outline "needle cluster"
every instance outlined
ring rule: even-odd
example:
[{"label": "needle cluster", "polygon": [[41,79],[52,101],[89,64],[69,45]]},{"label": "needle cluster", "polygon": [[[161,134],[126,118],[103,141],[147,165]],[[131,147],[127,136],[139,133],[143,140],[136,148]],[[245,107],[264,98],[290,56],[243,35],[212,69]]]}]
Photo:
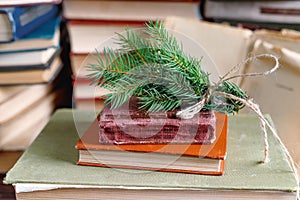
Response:
[{"label": "needle cluster", "polygon": [[104,48],[103,52],[103,56],[98,55],[96,64],[90,64],[88,69],[92,72],[87,76],[97,85],[108,89],[112,92],[106,96],[105,104],[111,104],[112,108],[117,108],[134,96],[139,99],[140,109],[145,109],[149,112],[167,111],[190,106],[209,96],[203,109],[210,110],[215,110],[219,112],[228,114],[238,112],[245,105],[239,101],[231,99],[218,95],[214,95],[215,91],[227,93],[245,99],[249,97],[236,84],[226,81],[216,84],[210,82],[208,73],[204,72],[201,68],[201,59],[198,59],[184,53],[183,48],[172,35],[170,35],[164,27],[161,21],[151,22],[145,23],[146,29],[142,32],[126,29],[125,34],[118,34],[118,40],[115,42],[120,46],[117,50],[109,48]]}]

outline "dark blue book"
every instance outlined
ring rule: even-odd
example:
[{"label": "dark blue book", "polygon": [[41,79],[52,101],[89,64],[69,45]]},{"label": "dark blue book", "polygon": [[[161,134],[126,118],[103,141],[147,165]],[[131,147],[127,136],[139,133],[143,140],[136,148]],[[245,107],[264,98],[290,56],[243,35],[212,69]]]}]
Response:
[{"label": "dark blue book", "polygon": [[42,5],[30,6],[17,7],[1,8],[0,11],[0,42],[8,42],[16,40],[16,39],[25,37],[33,31],[40,27],[43,24],[58,15],[58,9],[57,5],[49,4],[40,4]]},{"label": "dark blue book", "polygon": [[42,24],[41,26],[25,36],[25,37],[18,39],[12,42],[6,43],[0,43],[0,54],[5,53],[21,52],[24,51],[42,50],[46,49],[50,47],[59,47],[60,31],[60,22],[61,20],[59,16],[56,17]]}]

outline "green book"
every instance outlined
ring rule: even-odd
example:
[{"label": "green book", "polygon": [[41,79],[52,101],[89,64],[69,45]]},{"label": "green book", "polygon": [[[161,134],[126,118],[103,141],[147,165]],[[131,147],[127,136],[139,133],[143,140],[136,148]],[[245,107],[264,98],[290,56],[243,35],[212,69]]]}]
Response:
[{"label": "green book", "polygon": [[43,131],[26,151],[11,170],[7,174],[4,182],[15,185],[17,199],[89,199],[138,199],[142,198],[151,200],[162,199],[251,199],[297,199],[298,185],[295,174],[290,167],[288,160],[281,146],[271,133],[269,133],[270,151],[270,162],[266,164],[259,163],[263,158],[263,139],[258,118],[254,115],[237,115],[229,117],[228,150],[225,167],[225,174],[221,176],[213,176],[177,173],[170,173],[153,171],[133,170],[81,166],[75,165],[78,158],[78,153],[74,147],[80,136],[80,133],[84,131],[96,117],[96,113],[92,112],[63,109],[57,111]]}]

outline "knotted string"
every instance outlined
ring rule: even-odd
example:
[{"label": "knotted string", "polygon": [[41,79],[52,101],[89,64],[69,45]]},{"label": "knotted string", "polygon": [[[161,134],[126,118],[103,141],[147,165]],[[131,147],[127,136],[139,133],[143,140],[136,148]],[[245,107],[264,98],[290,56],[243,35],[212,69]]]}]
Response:
[{"label": "knotted string", "polygon": [[[248,99],[244,99],[228,93],[217,91],[215,90],[219,85],[225,81],[235,78],[245,77],[252,76],[265,76],[271,74],[279,68],[279,61],[277,57],[271,54],[259,54],[261,55],[256,55],[248,58],[234,67],[222,77],[220,79],[217,84],[211,86],[201,100],[196,104],[179,111],[176,114],[177,117],[183,119],[189,119],[199,112],[203,107],[209,100],[212,95],[218,95],[238,101],[239,101],[252,110],[256,113],[260,121],[261,128],[264,136],[264,158],[263,163],[269,162],[269,147],[267,129],[268,127],[270,130],[282,147],[288,159],[297,181],[299,183],[298,173],[293,159],[288,150],[278,135],[274,128],[264,116],[261,111],[258,104],[254,103],[253,99],[249,98]],[[248,73],[229,76],[239,70],[243,65],[248,63],[252,61],[263,57],[268,58],[274,59],[275,63],[271,69],[264,72],[258,73]],[[299,197],[299,190],[297,193],[297,197]]]},{"label": "knotted string", "polygon": [[[177,112],[176,115],[179,118],[184,119],[188,119],[192,118],[195,114],[199,113],[203,107],[209,100],[212,95],[217,95],[239,101],[252,110],[258,115],[260,122],[262,131],[264,135],[264,158],[263,162],[266,163],[269,161],[269,145],[268,141],[267,128],[271,130],[274,135],[277,135],[276,131],[264,116],[261,111],[258,104],[254,103],[252,99],[244,99],[228,93],[217,91],[216,92],[216,88],[222,83],[231,79],[252,76],[265,76],[271,74],[279,68],[279,61],[277,57],[271,54],[259,54],[261,55],[256,55],[248,58],[234,67],[222,77],[221,76],[219,81],[208,89],[206,93],[200,101],[194,105],[191,106]],[[232,74],[239,70],[243,65],[248,63],[252,61],[263,57],[268,58],[274,59],[275,63],[273,67],[269,70],[263,72],[253,73],[248,73],[233,75]]]}]

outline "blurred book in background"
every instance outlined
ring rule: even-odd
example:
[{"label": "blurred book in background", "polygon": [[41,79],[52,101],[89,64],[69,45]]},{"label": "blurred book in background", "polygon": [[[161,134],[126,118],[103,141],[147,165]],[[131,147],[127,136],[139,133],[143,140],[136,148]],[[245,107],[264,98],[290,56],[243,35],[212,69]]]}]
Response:
[{"label": "blurred book in background", "polygon": [[[63,50],[62,42],[66,36],[61,33],[61,21],[59,4],[62,1],[17,1],[1,1],[0,6],[2,22],[9,19],[9,25],[6,30],[10,27],[12,35],[6,42],[0,43],[0,130],[0,151],[23,151],[28,147],[48,121],[50,117],[56,108],[72,106],[70,94],[72,89],[69,72],[63,58],[61,57]],[[0,27],[5,25],[1,22]]]},{"label": "blurred book in background", "polygon": [[[89,64],[93,64],[97,62],[96,58],[101,55],[104,47],[108,47],[117,48],[112,37],[116,37],[116,33],[120,33],[124,32],[126,27],[133,29],[141,28],[144,23],[149,20],[163,19],[169,15],[173,15],[182,16],[195,19],[199,19],[199,1],[188,0],[170,1],[114,1],[68,0],[63,1],[63,18],[67,20],[67,29],[69,33],[70,41],[70,51],[69,58],[74,77],[74,94],[73,96],[75,108],[91,110],[97,109],[103,106],[103,102],[99,101],[105,93],[97,92],[93,94],[94,86],[90,85],[92,80],[86,80],[86,75],[90,73],[87,68]],[[88,94],[89,98],[84,99],[77,95],[81,93],[88,93],[81,90],[84,88],[93,93]],[[91,87],[91,89],[86,88]]]},{"label": "blurred book in background", "polygon": [[27,35],[34,30],[40,27],[41,25],[57,15],[57,6],[52,4],[39,4],[41,5],[27,6],[20,6],[12,7],[0,8],[0,42],[6,42],[13,41],[19,38],[21,38]]},{"label": "blurred book in background", "polygon": [[300,1],[279,1],[269,0],[259,1],[239,0],[235,1],[217,0],[203,0],[201,7],[201,13],[202,17],[206,20],[218,22],[226,22],[235,25],[239,25],[254,29],[261,28],[267,28],[276,29],[287,28],[300,29],[300,23],[299,19],[300,15]]}]

